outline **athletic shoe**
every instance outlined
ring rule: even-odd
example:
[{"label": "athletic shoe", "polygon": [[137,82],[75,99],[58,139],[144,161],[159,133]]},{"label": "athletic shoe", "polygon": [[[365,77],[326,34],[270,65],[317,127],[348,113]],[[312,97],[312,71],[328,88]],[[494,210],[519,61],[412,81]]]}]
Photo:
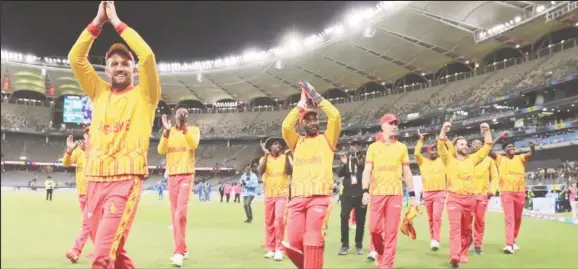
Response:
[{"label": "athletic shoe", "polygon": [[75,252],[71,250],[66,252],[65,255],[68,260],[70,260],[71,263],[76,264],[78,262],[79,256],[79,255],[75,253]]},{"label": "athletic shoe", "polygon": [[514,249],[512,245],[508,245],[504,247],[503,252],[506,254],[514,254],[515,250],[514,252]]},{"label": "athletic shoe", "polygon": [[347,255],[350,249],[349,247],[341,247],[338,253],[338,255]]},{"label": "athletic shoe", "polygon": [[282,261],[283,259],[283,251],[279,250],[276,250],[274,253],[274,255],[273,260],[278,261]]},{"label": "athletic shoe", "polygon": [[434,240],[432,240],[430,244],[430,249],[433,251],[437,251],[439,249],[440,243],[438,241]]},{"label": "athletic shoe", "polygon": [[512,246],[514,252],[520,251],[520,248],[519,247],[515,242]]},{"label": "athletic shoe", "polygon": [[482,255],[483,253],[482,248],[480,247],[476,247],[475,246],[474,251],[477,255]]},{"label": "athletic shoe", "polygon": [[269,259],[274,257],[275,253],[276,252],[270,251],[269,251],[264,255],[264,259],[265,258]]},{"label": "athletic shoe", "polygon": [[372,251],[368,254],[367,259],[371,261],[375,261],[377,257],[377,253],[376,251]]},{"label": "athletic shoe", "polygon": [[182,254],[176,254],[172,257],[171,261],[173,265],[177,267],[181,267],[183,266],[183,262],[184,258]]}]

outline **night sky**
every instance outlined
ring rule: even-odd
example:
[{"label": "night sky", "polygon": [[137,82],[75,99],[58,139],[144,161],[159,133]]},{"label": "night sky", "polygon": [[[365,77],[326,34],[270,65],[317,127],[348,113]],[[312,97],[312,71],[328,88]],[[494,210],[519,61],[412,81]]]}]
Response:
[{"label": "night sky", "polygon": [[[147,42],[155,52],[157,61],[177,61],[210,60],[218,57],[241,53],[248,48],[268,49],[277,45],[285,33],[294,30],[305,35],[321,32],[333,23],[341,21],[344,15],[352,6],[374,6],[377,2],[316,1],[276,2],[228,2],[224,1],[210,2],[165,1],[159,2],[120,1],[115,3],[119,17],[138,32]],[[97,15],[98,2],[82,1],[61,2],[57,1],[1,1],[1,36],[2,48],[44,57],[59,56],[65,57],[76,39],[85,26]],[[112,43],[120,41],[119,37],[108,24],[92,48],[91,55],[103,55]]]}]

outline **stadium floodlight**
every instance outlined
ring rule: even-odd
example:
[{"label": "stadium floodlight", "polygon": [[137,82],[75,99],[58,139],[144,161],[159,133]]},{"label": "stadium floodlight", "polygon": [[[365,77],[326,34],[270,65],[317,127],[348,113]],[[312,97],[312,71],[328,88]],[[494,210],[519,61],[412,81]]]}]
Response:
[{"label": "stadium floodlight", "polygon": [[496,25],[488,29],[480,29],[473,32],[475,43],[480,43],[487,40],[497,36],[538,18],[561,6],[565,3],[560,4],[555,1],[551,1],[548,5],[543,5],[531,6],[532,10],[524,10],[523,14],[515,16],[515,17],[509,20]]}]

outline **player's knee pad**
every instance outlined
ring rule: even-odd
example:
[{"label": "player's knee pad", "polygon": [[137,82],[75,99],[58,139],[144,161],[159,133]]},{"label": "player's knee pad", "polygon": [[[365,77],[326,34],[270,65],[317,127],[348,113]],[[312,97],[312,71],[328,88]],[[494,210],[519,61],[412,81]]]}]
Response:
[{"label": "player's knee pad", "polygon": [[311,246],[320,247],[324,246],[325,242],[325,236],[323,232],[321,231],[313,231],[311,232],[306,232],[305,231],[303,244],[306,246]]}]

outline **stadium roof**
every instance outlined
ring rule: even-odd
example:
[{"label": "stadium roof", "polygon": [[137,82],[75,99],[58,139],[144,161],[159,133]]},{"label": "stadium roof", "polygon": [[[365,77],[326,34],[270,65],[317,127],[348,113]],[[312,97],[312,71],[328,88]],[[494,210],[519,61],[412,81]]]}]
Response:
[{"label": "stadium roof", "polygon": [[[393,82],[410,73],[421,75],[436,72],[445,65],[455,62],[477,62],[497,49],[507,46],[524,45],[532,43],[548,33],[567,26],[559,21],[545,22],[544,11],[558,4],[554,1],[407,1],[402,7],[390,12],[385,12],[370,24],[345,33],[340,38],[312,50],[288,57],[273,59],[250,65],[240,65],[232,68],[192,71],[169,72],[161,69],[161,83],[164,102],[171,104],[186,100],[195,100],[210,104],[226,99],[248,101],[261,97],[284,99],[296,93],[295,85],[298,80],[308,80],[322,92],[332,89],[356,89],[369,82]],[[2,78],[7,70],[13,89],[25,89],[45,93],[45,77],[52,83],[56,95],[77,94],[81,92],[69,69],[36,66],[2,61]]]}]

